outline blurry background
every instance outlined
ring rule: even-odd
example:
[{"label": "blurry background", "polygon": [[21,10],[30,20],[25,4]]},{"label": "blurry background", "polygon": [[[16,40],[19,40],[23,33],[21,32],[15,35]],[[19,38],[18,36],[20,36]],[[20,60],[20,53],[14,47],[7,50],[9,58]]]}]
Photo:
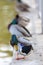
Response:
[{"label": "blurry background", "polygon": [[[1,59],[3,60],[0,61],[2,63],[1,61],[3,61],[4,61],[3,58],[5,58],[12,56],[11,50],[13,50],[8,46],[10,46],[9,42],[10,38],[10,33],[8,31],[7,27],[8,25],[12,20],[15,16],[16,14],[16,12],[14,8],[15,8],[14,5],[15,7],[15,2],[11,2],[6,0],[0,0],[0,59]],[[5,60],[6,60],[7,59],[5,59]]]},{"label": "blurry background", "polygon": [[[8,31],[7,27],[9,23],[12,21],[16,14],[18,13],[16,12],[15,7],[16,4],[15,3],[16,0],[0,0],[0,63],[1,65],[8,65],[11,62],[12,56],[14,54],[12,52],[13,52],[13,48],[10,46],[9,41],[11,36],[10,34]],[[35,53],[36,54],[35,57],[36,59],[40,59],[39,55],[38,54],[43,54],[42,52],[43,46],[42,43],[43,43],[43,35],[37,35],[43,33],[43,29],[42,30],[43,26],[42,26],[43,25],[41,21],[41,6],[39,6],[40,4],[39,0],[21,0],[27,4],[31,6],[30,13],[26,13],[26,12],[20,13],[20,15],[24,17],[24,16],[28,18],[30,18],[30,23],[26,26],[27,29],[29,29],[30,32],[33,34],[33,40],[34,42],[37,42],[36,46],[34,46],[35,47]],[[42,55],[41,60],[43,60],[42,58],[43,58],[43,55]],[[39,53],[39,49],[41,49],[40,53]],[[38,52],[37,49],[38,49]],[[22,15],[22,14],[24,14]],[[40,41],[39,41],[40,40]],[[42,49],[41,48],[42,48]],[[33,57],[33,56],[32,56]],[[33,59],[34,59],[34,58]]]}]

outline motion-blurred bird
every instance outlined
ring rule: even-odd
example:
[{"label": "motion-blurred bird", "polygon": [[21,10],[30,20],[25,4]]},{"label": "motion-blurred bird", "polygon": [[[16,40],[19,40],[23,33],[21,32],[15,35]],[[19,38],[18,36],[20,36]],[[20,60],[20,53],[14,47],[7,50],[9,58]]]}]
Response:
[{"label": "motion-blurred bird", "polygon": [[25,11],[26,12],[30,12],[28,8],[30,8],[30,6],[24,3],[20,0],[18,0],[16,1],[17,5],[17,9],[23,12]]}]

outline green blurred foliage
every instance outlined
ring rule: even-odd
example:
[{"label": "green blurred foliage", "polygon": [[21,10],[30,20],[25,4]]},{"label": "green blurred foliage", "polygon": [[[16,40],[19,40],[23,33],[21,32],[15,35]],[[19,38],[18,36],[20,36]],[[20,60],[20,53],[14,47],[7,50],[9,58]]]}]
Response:
[{"label": "green blurred foliage", "polygon": [[11,36],[9,32],[8,31],[7,27],[8,25],[12,20],[16,14],[15,7],[15,2],[11,2],[4,0],[0,0],[0,44],[9,44],[9,41]]}]

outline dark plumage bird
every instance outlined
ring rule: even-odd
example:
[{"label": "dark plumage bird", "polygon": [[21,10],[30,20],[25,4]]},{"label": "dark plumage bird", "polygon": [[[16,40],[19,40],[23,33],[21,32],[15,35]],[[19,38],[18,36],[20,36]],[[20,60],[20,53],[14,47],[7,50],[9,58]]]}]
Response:
[{"label": "dark plumage bird", "polygon": [[31,7],[29,6],[21,1],[22,0],[17,0],[17,9],[19,9],[21,11],[27,11],[25,12],[30,11],[27,9]]},{"label": "dark plumage bird", "polygon": [[30,46],[25,46],[22,48],[22,52],[28,54],[32,49],[33,51],[33,49],[32,45],[28,45]]}]

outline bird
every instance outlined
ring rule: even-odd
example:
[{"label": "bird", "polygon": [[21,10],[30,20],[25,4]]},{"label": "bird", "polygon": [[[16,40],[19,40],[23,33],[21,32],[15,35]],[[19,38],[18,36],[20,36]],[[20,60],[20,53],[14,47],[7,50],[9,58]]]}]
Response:
[{"label": "bird", "polygon": [[[24,59],[26,55],[27,56],[30,51],[33,50],[33,48],[30,41],[24,37],[32,37],[32,35],[30,34],[30,32],[23,26],[22,25],[12,25],[10,26],[9,31],[11,33],[11,35],[16,35],[18,41],[18,47],[17,47],[17,45],[16,45],[16,48],[18,51],[16,51],[18,57],[16,58],[16,60]],[[19,54],[22,56],[23,55],[24,56],[19,58]],[[10,42],[12,46],[14,47],[14,44],[12,45],[12,42]],[[19,51],[19,54],[18,54],[18,51]],[[19,49],[18,48],[19,48]],[[14,55],[14,54],[13,54]]]},{"label": "bird", "polygon": [[17,3],[16,8],[16,9],[20,10],[22,12],[31,12],[29,10],[30,6],[22,2],[22,0],[16,0],[16,5]]}]

